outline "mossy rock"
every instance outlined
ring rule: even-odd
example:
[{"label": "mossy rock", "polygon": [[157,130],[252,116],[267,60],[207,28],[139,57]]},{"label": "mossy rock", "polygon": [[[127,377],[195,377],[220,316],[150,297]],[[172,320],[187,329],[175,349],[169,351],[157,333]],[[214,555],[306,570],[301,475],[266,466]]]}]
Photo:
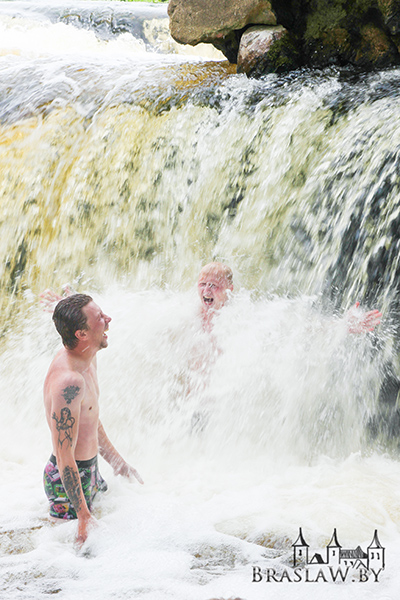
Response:
[{"label": "mossy rock", "polygon": [[372,24],[368,24],[361,28],[360,35],[360,43],[355,58],[355,65],[365,67],[381,68],[399,63],[400,57],[397,49],[395,45],[382,30]]},{"label": "mossy rock", "polygon": [[295,36],[293,36],[290,32],[286,32],[281,38],[275,41],[268,54],[268,72],[273,72],[279,74],[286,73],[300,66],[301,62],[301,58],[299,50],[299,43]]},{"label": "mossy rock", "polygon": [[336,27],[336,28],[325,31],[318,40],[309,41],[305,48],[305,55],[310,63],[314,66],[323,67],[335,64],[343,65],[354,61],[354,47],[352,41],[352,37],[348,31],[342,27]]}]

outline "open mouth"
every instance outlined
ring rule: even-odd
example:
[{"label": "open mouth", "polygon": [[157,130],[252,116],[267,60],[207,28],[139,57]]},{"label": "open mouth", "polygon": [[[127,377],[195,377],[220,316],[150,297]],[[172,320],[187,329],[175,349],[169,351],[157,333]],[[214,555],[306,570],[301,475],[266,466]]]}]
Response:
[{"label": "open mouth", "polygon": [[212,304],[214,299],[210,297],[203,296],[203,302],[208,305],[211,305]]}]

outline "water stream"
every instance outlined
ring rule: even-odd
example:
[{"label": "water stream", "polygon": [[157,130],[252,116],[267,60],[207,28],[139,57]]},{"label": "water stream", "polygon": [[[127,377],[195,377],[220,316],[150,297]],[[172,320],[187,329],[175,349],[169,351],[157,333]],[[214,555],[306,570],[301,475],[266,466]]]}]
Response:
[{"label": "water stream", "polygon": [[[240,597],[247,600],[266,598],[396,600],[400,584],[400,511],[398,317],[400,132],[399,69],[362,75],[351,70],[300,71],[287,76],[247,80],[210,48],[182,48],[169,37],[166,5],[98,1],[58,2],[0,1],[0,378],[1,392],[0,596],[3,600],[61,598],[178,600]],[[109,348],[99,354],[102,423],[120,452],[139,470],[146,484],[142,487],[114,477],[107,463],[100,464],[110,489],[95,508],[99,523],[82,554],[72,548],[76,524],[50,525],[40,477],[51,448],[42,402],[43,379],[59,342],[49,314],[42,310],[37,295],[48,286],[58,291],[67,283],[77,290],[89,292],[112,318]],[[323,553],[335,527],[342,547],[367,549],[376,529],[386,552],[386,565],[377,582],[348,577],[345,582],[252,582],[254,565],[281,573],[290,566],[300,526],[312,552]],[[212,336],[201,328],[195,285],[200,266],[216,258],[229,264],[234,272],[234,292],[228,305],[216,316]],[[383,311],[383,323],[370,335],[349,335],[345,315],[354,302]],[[194,427],[193,415],[201,413],[205,427]]]}]

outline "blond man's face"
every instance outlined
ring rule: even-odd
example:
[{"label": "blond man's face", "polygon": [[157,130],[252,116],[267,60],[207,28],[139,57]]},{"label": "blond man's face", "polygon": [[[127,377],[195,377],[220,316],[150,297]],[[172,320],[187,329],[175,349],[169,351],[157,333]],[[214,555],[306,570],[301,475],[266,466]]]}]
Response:
[{"label": "blond man's face", "polygon": [[211,309],[218,310],[225,304],[228,296],[228,290],[232,291],[233,287],[223,272],[213,269],[203,270],[200,273],[197,286],[202,308],[207,311]]}]

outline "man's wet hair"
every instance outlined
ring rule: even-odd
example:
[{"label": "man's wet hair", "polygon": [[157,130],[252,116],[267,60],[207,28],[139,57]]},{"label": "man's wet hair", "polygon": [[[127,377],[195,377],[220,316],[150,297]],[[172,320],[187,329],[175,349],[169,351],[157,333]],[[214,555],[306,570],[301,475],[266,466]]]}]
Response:
[{"label": "man's wet hair", "polygon": [[83,294],[74,294],[59,301],[55,308],[53,315],[53,321],[65,347],[72,350],[77,346],[78,340],[75,335],[76,331],[87,329],[87,316],[82,312],[83,307],[90,303],[93,299],[89,295]]}]

